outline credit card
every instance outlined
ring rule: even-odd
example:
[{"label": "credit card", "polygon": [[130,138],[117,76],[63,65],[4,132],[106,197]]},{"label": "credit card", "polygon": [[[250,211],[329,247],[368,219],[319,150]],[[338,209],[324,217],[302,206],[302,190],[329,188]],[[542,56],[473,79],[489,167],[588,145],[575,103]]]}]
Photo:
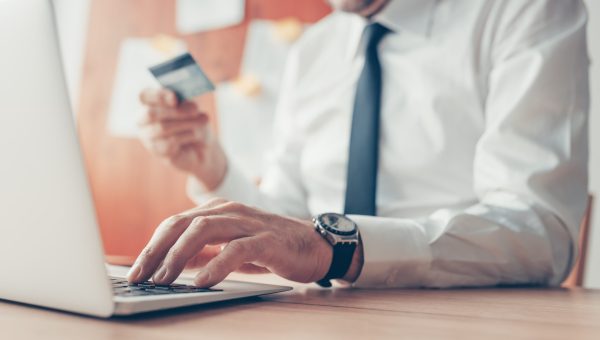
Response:
[{"label": "credit card", "polygon": [[177,95],[179,100],[190,100],[195,97],[215,89],[213,84],[199,66],[194,59],[189,53],[185,53],[170,60],[149,68],[150,71],[156,78],[162,86],[171,90]]}]

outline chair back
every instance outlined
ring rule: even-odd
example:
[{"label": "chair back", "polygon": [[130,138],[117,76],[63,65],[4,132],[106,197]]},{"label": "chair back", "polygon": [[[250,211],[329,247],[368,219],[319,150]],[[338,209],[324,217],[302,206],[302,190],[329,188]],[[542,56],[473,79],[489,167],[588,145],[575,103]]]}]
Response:
[{"label": "chair back", "polygon": [[580,231],[578,243],[579,243],[579,255],[575,264],[570,274],[563,283],[562,286],[567,288],[578,287],[582,287],[583,285],[586,260],[588,251],[587,250],[589,241],[588,237],[590,233],[592,212],[592,209],[594,197],[590,193],[588,200],[586,211],[580,227]]}]

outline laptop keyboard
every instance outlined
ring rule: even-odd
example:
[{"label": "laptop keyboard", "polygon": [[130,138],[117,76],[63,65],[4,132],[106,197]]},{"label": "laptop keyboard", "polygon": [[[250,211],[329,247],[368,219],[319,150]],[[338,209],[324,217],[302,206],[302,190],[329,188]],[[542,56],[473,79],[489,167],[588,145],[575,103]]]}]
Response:
[{"label": "laptop keyboard", "polygon": [[134,296],[150,296],[154,295],[177,294],[193,293],[214,292],[218,292],[223,290],[208,288],[199,288],[192,286],[180,284],[162,285],[157,285],[149,281],[137,284],[128,282],[126,279],[111,277],[110,279],[112,284],[114,295],[119,296],[131,297]]}]

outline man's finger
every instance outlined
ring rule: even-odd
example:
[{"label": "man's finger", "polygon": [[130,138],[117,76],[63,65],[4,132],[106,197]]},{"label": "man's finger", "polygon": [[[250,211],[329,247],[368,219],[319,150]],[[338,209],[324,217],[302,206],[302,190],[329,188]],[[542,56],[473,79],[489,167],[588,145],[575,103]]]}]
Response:
[{"label": "man's finger", "polygon": [[188,225],[189,221],[186,217],[176,215],[169,218],[164,221],[158,226],[151,239],[139,256],[128,274],[128,280],[131,282],[141,282],[147,280],[155,270],[162,260],[170,248],[176,241]]},{"label": "man's finger", "polygon": [[245,263],[250,263],[261,257],[263,247],[259,243],[254,237],[233,240],[225,247],[223,251],[208,263],[205,268],[200,271],[196,276],[194,280],[194,284],[199,287],[210,287],[215,285],[224,280],[230,273],[235,271]]},{"label": "man's finger", "polygon": [[207,114],[203,112],[199,111],[197,106],[194,102],[186,101],[181,103],[176,107],[152,105],[148,106],[148,110],[146,114],[141,123],[149,123],[160,121],[183,120],[203,116],[207,116]]},{"label": "man's finger", "polygon": [[161,156],[173,156],[181,148],[186,145],[195,144],[199,144],[203,145],[207,144],[211,136],[210,129],[200,121],[195,121],[182,124],[172,125],[165,127],[159,124],[146,125],[140,129],[140,139],[143,145],[149,150]]},{"label": "man's finger", "polygon": [[221,205],[226,200],[216,199],[211,201],[199,208],[192,209],[180,214],[169,217],[158,226],[151,239],[139,256],[129,272],[127,277],[130,282],[143,282],[150,278],[164,258],[168,251],[175,243],[179,237],[191,222],[195,216],[198,216],[204,213],[208,215],[214,214],[214,207]]},{"label": "man's finger", "polygon": [[146,89],[141,92],[140,96],[140,100],[144,105],[153,106],[160,106],[173,107],[173,108],[177,106],[177,97],[174,92],[167,89],[161,88],[163,89]]},{"label": "man's finger", "polygon": [[218,245],[209,245],[204,247],[202,251],[197,254],[189,260],[187,262],[184,270],[191,270],[198,269],[205,266],[209,261],[218,255],[221,251],[221,247]]},{"label": "man's finger", "polygon": [[202,131],[208,128],[207,126],[208,118],[200,116],[195,116],[197,117],[188,118],[184,120],[165,120],[152,124],[145,126],[144,129],[150,136],[152,138],[168,137],[182,132],[189,131]]},{"label": "man's finger", "polygon": [[244,263],[243,265],[239,267],[236,271],[241,273],[248,274],[264,274],[271,273],[267,268],[250,263]]},{"label": "man's finger", "polygon": [[191,217],[193,217],[195,212],[200,212],[207,209],[216,207],[226,203],[230,201],[223,198],[217,197],[209,200],[203,204],[199,206],[186,210],[180,214]]},{"label": "man's finger", "polygon": [[201,144],[205,142],[201,139],[202,135],[197,133],[196,131],[187,131],[165,138],[160,138],[155,140],[151,143],[151,147],[152,151],[159,155],[166,157],[171,158],[178,154],[181,148],[184,146],[192,144]]},{"label": "man's finger", "polygon": [[197,216],[168,252],[164,259],[162,264],[153,276],[153,281],[158,284],[166,285],[172,282],[178,277],[185,267],[186,263],[203,249],[206,245],[222,243],[248,236],[237,226],[240,223],[238,218],[226,216]]}]

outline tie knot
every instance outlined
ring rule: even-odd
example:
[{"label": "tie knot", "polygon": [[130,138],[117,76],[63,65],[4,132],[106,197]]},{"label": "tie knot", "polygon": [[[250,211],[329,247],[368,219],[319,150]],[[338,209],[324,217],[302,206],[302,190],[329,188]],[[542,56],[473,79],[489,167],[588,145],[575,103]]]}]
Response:
[{"label": "tie knot", "polygon": [[386,33],[391,32],[388,28],[379,23],[375,22],[367,25],[364,30],[363,33],[364,44],[366,45],[367,49],[376,47],[379,43]]}]

